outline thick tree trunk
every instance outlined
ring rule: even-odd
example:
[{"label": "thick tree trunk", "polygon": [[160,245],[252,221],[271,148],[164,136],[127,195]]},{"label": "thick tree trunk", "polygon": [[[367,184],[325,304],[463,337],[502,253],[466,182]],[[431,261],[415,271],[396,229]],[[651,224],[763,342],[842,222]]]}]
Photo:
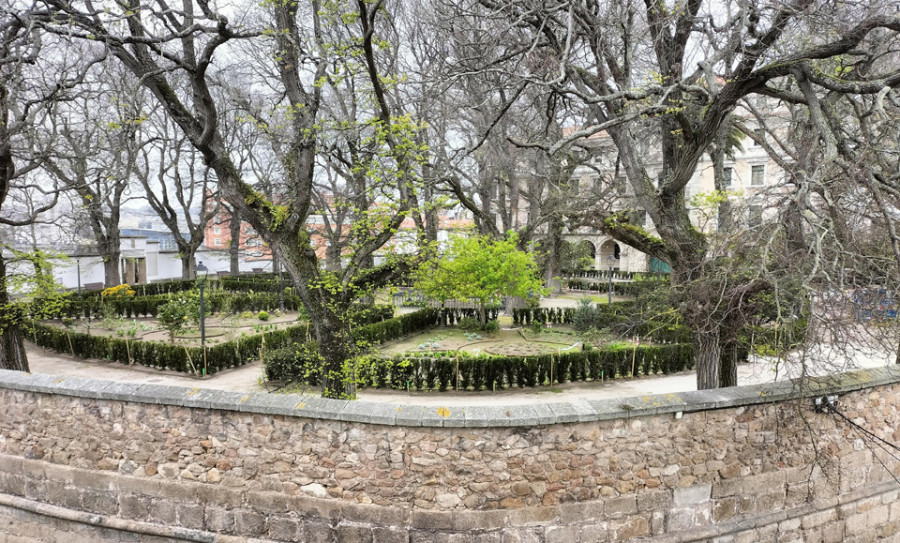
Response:
[{"label": "thick tree trunk", "polygon": [[189,280],[193,278],[195,268],[194,263],[194,251],[189,248],[180,248],[181,252],[180,258],[182,266],[182,280]]},{"label": "thick tree trunk", "polygon": [[718,330],[709,331],[705,330],[695,330],[693,334],[693,342],[694,342],[697,378],[697,386],[698,390],[719,388],[720,384],[721,350]]},{"label": "thick tree trunk", "polygon": [[0,369],[4,369],[29,372],[29,367],[22,337],[21,330],[18,325],[18,320],[13,313],[12,308],[8,307],[9,299],[6,287],[6,265],[1,253],[0,256]]},{"label": "thick tree trunk", "polygon": [[546,287],[551,290],[551,295],[555,296],[560,294],[562,290],[562,285],[560,280],[560,276],[562,272],[561,267],[562,239],[563,222],[554,214],[551,218],[548,224],[548,233],[545,241],[547,253],[544,275]]},{"label": "thick tree trunk", "polygon": [[723,341],[721,349],[721,357],[719,383],[719,387],[730,387],[738,385],[737,379],[738,345],[737,341]]},{"label": "thick tree trunk", "polygon": [[112,253],[107,253],[103,256],[104,268],[104,284],[106,288],[117,286],[122,283],[119,265],[120,255],[119,251],[115,251]]},{"label": "thick tree trunk", "polygon": [[314,322],[318,344],[318,351],[322,359],[322,375],[323,397],[330,398],[351,398],[355,397],[356,388],[355,383],[355,368],[351,367],[353,358],[352,347],[352,333],[346,318],[342,315],[321,307],[311,318]]}]

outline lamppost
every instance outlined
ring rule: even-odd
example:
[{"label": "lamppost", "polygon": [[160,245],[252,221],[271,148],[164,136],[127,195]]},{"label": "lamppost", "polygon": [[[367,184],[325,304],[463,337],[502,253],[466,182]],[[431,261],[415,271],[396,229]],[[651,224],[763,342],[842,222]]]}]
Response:
[{"label": "lamppost", "polygon": [[195,273],[200,271],[205,272],[199,281],[200,301],[200,324],[201,346],[203,357],[203,375],[206,375],[207,371],[207,355],[205,345],[205,302],[204,289],[208,274],[208,270],[201,261],[195,268]]},{"label": "lamppost", "polygon": [[80,258],[76,258],[77,277],[78,293],[78,294],[80,298],[82,292],[81,288],[80,267]]},{"label": "lamppost", "polygon": [[610,254],[607,259],[608,261],[608,272],[609,276],[608,281],[608,305],[611,305],[612,293],[613,288],[612,287],[612,276],[613,264],[616,260],[614,255]]}]

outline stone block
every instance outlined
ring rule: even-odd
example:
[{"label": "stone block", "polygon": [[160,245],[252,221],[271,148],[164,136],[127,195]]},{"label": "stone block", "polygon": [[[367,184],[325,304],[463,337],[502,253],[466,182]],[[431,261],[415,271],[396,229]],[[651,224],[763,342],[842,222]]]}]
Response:
[{"label": "stone block", "polygon": [[255,512],[244,510],[239,510],[234,512],[235,531],[238,535],[251,536],[258,536],[263,535],[266,531],[266,517]]},{"label": "stone block", "polygon": [[639,493],[636,497],[638,511],[644,512],[663,509],[667,509],[673,505],[673,495],[672,491],[668,489],[654,491],[646,491]]},{"label": "stone block", "polygon": [[378,505],[347,503],[343,505],[342,514],[345,521],[373,526],[409,526],[411,509],[399,506],[395,507],[389,507]]},{"label": "stone block", "polygon": [[691,508],[673,508],[666,514],[666,532],[678,532],[695,528],[694,517],[694,510]]},{"label": "stone block", "polygon": [[409,534],[406,529],[396,528],[374,528],[372,531],[372,539],[373,543],[409,543]]},{"label": "stone block", "polygon": [[608,523],[600,523],[598,524],[592,524],[582,525],[579,529],[579,537],[578,541],[581,543],[605,543],[609,541]]},{"label": "stone block", "polygon": [[632,514],[637,512],[637,501],[635,496],[631,495],[607,499],[605,502],[605,513],[607,517],[612,518]]},{"label": "stone block", "polygon": [[305,543],[333,543],[334,539],[334,530],[330,525],[318,522],[304,522],[302,529],[302,537],[301,541]]},{"label": "stone block", "polygon": [[477,534],[473,534],[473,538],[474,543],[502,543],[502,535],[500,530]]},{"label": "stone block", "polygon": [[397,408],[396,419],[395,418],[397,426],[418,427],[423,426],[423,420],[424,406],[400,406]]},{"label": "stone block", "polygon": [[512,509],[507,512],[509,524],[513,526],[525,526],[538,524],[545,525],[557,517],[558,513],[557,509],[553,507],[536,506],[538,507],[524,507],[516,509]]},{"label": "stone block", "polygon": [[472,510],[458,510],[452,512],[451,529],[455,531],[466,532],[470,532],[478,530],[487,530],[499,528],[507,524],[507,518],[508,512],[503,510],[482,511]]},{"label": "stone block", "polygon": [[397,407],[393,405],[381,403],[360,401],[356,401],[348,403],[341,412],[340,416],[341,420],[364,423],[392,425],[396,422]]},{"label": "stone block", "polygon": [[610,541],[629,541],[650,535],[650,519],[649,515],[644,514],[642,515],[633,515],[627,518],[609,521],[609,531],[611,536]]},{"label": "stone block", "polygon": [[122,518],[130,520],[139,520],[143,521],[147,519],[149,515],[150,503],[150,498],[143,496],[128,494],[120,494],[119,499],[119,514]]},{"label": "stone block", "polygon": [[845,533],[845,522],[843,520],[835,522],[829,524],[823,528],[823,543],[839,543],[843,541]]},{"label": "stone block", "polygon": [[465,409],[464,415],[465,417],[465,426],[471,428],[496,427],[505,427],[510,425],[511,417],[511,412],[505,408],[490,406],[470,406]]},{"label": "stone block", "polygon": [[550,526],[545,528],[544,533],[544,539],[545,543],[570,543],[577,540],[578,529],[574,526]]},{"label": "stone block", "polygon": [[205,512],[207,529],[220,534],[229,534],[234,532],[234,516],[233,512],[227,510],[219,507],[211,506],[207,506]]},{"label": "stone block", "polygon": [[290,510],[294,511],[304,516],[319,520],[326,520],[336,522],[341,518],[343,505],[341,501],[337,500],[320,499],[301,495],[291,496]]},{"label": "stone block", "polygon": [[591,500],[593,501],[563,503],[558,506],[559,512],[559,521],[563,524],[580,524],[597,522],[603,518],[605,507],[605,500]]},{"label": "stone block", "polygon": [[268,536],[273,539],[280,541],[299,541],[302,534],[301,528],[301,524],[297,519],[281,516],[270,516],[268,520]]},{"label": "stone block", "polygon": [[728,520],[734,517],[737,511],[737,498],[732,497],[716,500],[713,506],[713,520],[717,523]]},{"label": "stone block", "polygon": [[373,533],[371,528],[367,527],[359,526],[340,525],[336,527],[336,543],[373,543]]},{"label": "stone block", "polygon": [[676,507],[687,507],[697,505],[709,501],[711,494],[711,484],[703,484],[687,487],[683,487],[674,489],[674,503]]},{"label": "stone block", "polygon": [[828,523],[832,522],[837,519],[837,512],[833,509],[828,509],[828,510],[812,513],[805,516],[801,519],[803,529],[806,530],[821,526]]},{"label": "stone block", "polygon": [[412,510],[411,528],[425,530],[448,530],[452,528],[452,512],[444,512],[421,510]]},{"label": "stone block", "polygon": [[205,526],[205,511],[203,506],[199,504],[179,504],[176,509],[176,514],[180,525],[188,528],[202,530]]},{"label": "stone block", "polygon": [[549,403],[544,405],[551,410],[555,418],[556,423],[562,423],[579,422],[578,414],[572,405],[568,403]]},{"label": "stone block", "polygon": [[539,423],[539,417],[537,412],[532,405],[513,405],[504,409],[504,415],[506,415],[509,420],[509,426],[521,427],[526,426],[530,427],[535,426]]},{"label": "stone block", "polygon": [[151,521],[154,522],[170,525],[176,524],[176,510],[175,503],[170,500],[164,499],[155,499],[151,501],[149,516]]},{"label": "stone block", "polygon": [[247,506],[258,511],[263,511],[267,513],[281,513],[289,511],[290,507],[290,496],[280,492],[249,491],[244,495]]}]

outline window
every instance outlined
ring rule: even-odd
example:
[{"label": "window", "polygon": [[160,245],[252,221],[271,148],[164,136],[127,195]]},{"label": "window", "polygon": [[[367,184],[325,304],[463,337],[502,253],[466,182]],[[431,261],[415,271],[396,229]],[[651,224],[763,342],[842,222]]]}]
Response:
[{"label": "window", "polygon": [[253,235],[253,236],[257,235],[257,232],[252,227],[248,226],[244,228],[244,233],[248,235]]},{"label": "window", "polygon": [[766,138],[765,137],[765,131],[761,128],[757,128],[754,132],[757,139],[753,141],[755,142],[752,144],[755,146],[761,146],[761,142],[764,142]]},{"label": "window", "polygon": [[749,210],[748,225],[751,227],[755,227],[760,225],[762,221],[762,205],[749,205]]},{"label": "window", "polygon": [[214,238],[214,245],[217,246],[221,246],[222,244],[222,242],[221,238]]},{"label": "window", "polygon": [[213,233],[218,235],[219,234],[221,233],[221,230],[219,226],[214,226],[213,231]]},{"label": "window", "polygon": [[260,246],[261,242],[258,238],[251,238],[253,239],[248,239],[246,242],[246,246],[251,247],[255,247]]},{"label": "window", "polygon": [[723,169],[723,180],[724,188],[732,188],[732,168],[727,167]]},{"label": "window", "polygon": [[499,184],[496,183],[491,185],[490,190],[490,198],[492,199],[496,199],[498,198],[499,190]]},{"label": "window", "polygon": [[765,165],[755,165],[751,167],[751,186],[763,186],[765,183]]},{"label": "window", "polygon": [[221,216],[217,215],[214,217],[214,221],[216,224],[220,224],[222,221],[222,220]]}]

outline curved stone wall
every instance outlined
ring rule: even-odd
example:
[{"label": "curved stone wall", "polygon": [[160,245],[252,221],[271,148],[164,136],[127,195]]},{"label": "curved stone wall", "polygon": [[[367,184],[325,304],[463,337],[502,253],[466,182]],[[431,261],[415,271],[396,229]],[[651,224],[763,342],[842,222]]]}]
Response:
[{"label": "curved stone wall", "polygon": [[[832,414],[814,412],[811,400],[784,384],[611,400],[508,407],[437,408],[339,401],[289,395],[241,394],[198,389],[126,384],[0,371],[0,532],[21,536],[15,541],[243,541],[494,542],[685,541],[895,541],[900,530],[896,460]],[[900,441],[900,367],[850,373],[817,387],[840,394],[841,409],[848,417],[887,441]]]}]

